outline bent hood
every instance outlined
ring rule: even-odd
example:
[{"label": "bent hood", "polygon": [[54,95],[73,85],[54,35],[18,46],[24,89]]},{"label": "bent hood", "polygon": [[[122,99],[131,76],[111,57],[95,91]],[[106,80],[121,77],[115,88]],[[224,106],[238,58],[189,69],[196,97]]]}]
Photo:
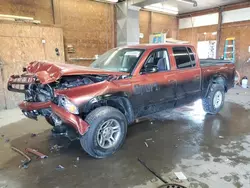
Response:
[{"label": "bent hood", "polygon": [[75,65],[71,64],[53,63],[46,62],[42,62],[34,61],[36,62],[31,62],[27,67],[27,71],[28,73],[35,74],[36,76],[42,84],[46,84],[49,83],[54,82],[59,79],[63,76],[76,75],[82,75],[86,74],[97,75],[111,75],[115,76],[126,75],[129,73],[107,71],[102,69],[98,69],[89,67]]}]

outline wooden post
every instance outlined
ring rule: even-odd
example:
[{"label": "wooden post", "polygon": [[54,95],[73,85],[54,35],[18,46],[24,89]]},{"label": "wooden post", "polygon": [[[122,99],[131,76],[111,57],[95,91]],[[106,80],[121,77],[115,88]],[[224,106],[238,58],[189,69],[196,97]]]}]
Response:
[{"label": "wooden post", "polygon": [[218,21],[217,36],[217,40],[216,53],[216,57],[217,59],[220,57],[220,53],[219,55],[220,51],[219,50],[221,42],[221,33],[222,19],[222,15],[223,7],[219,7],[219,16]]},{"label": "wooden post", "polygon": [[53,17],[53,21],[55,25],[60,25],[61,23],[61,17],[60,4],[60,0],[51,0],[52,12]]}]

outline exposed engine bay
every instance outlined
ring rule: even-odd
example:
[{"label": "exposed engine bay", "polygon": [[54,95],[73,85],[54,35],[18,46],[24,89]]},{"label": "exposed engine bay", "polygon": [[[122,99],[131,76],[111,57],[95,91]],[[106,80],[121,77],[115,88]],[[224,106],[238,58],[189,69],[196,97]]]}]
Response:
[{"label": "exposed engine bay", "polygon": [[92,75],[86,76],[88,75],[80,76],[82,75],[78,75],[76,76],[67,76],[63,77],[55,82],[48,84],[33,83],[28,86],[25,93],[25,100],[29,102],[42,102],[51,101],[53,98],[54,94],[53,90],[56,89],[62,90],[91,84],[95,83],[100,82],[107,79],[109,77],[107,76],[103,76],[95,75],[97,76]]}]

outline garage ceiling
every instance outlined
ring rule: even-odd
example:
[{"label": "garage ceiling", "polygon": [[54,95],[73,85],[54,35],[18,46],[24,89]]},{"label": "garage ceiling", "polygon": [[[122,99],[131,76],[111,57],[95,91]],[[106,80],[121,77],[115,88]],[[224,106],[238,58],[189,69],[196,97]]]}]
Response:
[{"label": "garage ceiling", "polygon": [[[169,7],[177,10],[178,8],[178,14],[180,14],[198,11],[202,10],[209,9],[221,6],[237,3],[244,2],[246,2],[246,0],[196,0],[198,5],[199,6],[195,7],[191,4],[190,4],[175,0],[167,0],[159,2],[161,1],[159,0],[150,0],[152,1],[146,0],[135,0],[135,2],[137,2],[139,1],[138,5],[143,5],[145,8],[145,5],[155,6]],[[156,4],[151,4],[154,3],[157,2]]]}]

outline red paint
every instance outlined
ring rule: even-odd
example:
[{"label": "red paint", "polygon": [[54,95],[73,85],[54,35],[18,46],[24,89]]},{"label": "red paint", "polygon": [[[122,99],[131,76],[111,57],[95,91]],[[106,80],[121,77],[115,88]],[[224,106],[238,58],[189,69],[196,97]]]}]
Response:
[{"label": "red paint", "polygon": [[39,110],[40,109],[49,108],[51,104],[51,101],[45,102],[28,102],[24,101],[22,102],[18,105],[20,109],[21,109],[25,111]]},{"label": "red paint", "polygon": [[52,103],[51,106],[52,111],[59,117],[63,120],[62,121],[68,124],[78,131],[80,135],[83,135],[88,129],[89,125],[78,116],[70,113],[68,112],[63,108],[56,105]]}]

